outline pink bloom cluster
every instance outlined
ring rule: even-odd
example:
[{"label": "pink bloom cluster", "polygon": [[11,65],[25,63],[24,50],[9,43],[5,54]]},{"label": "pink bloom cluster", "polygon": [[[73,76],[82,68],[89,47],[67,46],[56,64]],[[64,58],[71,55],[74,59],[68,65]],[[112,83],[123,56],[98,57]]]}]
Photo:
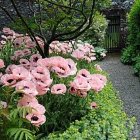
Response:
[{"label": "pink bloom cluster", "polygon": [[106,77],[100,74],[90,74],[90,72],[85,69],[81,69],[77,74],[77,75],[74,80],[75,81],[71,82],[70,87],[70,93],[75,94],[81,97],[86,97],[89,90],[95,90],[93,91],[98,92],[102,90],[106,84],[107,80]]},{"label": "pink bloom cluster", "polygon": [[[26,115],[26,119],[30,121],[34,125],[38,127],[46,122],[46,118],[44,114],[46,110],[43,105],[39,104],[39,103],[36,97],[40,95],[41,96],[45,94],[49,91],[53,94],[57,95],[60,94],[64,95],[67,91],[67,87],[63,83],[53,84],[53,78],[51,77],[51,73],[55,73],[59,78],[64,78],[68,77],[72,75],[76,75],[75,79],[69,84],[70,88],[69,90],[71,94],[75,94],[81,97],[86,97],[89,91],[92,90],[98,92],[102,90],[106,84],[107,80],[106,77],[100,74],[92,74],[84,68],[77,73],[76,63],[71,59],[66,59],[62,57],[58,56],[47,58],[43,58],[38,54],[34,54],[28,59],[23,59],[23,56],[28,56],[28,57],[32,54],[30,49],[35,47],[35,43],[32,41],[28,35],[24,36],[16,33],[12,30],[8,28],[4,28],[3,31],[4,35],[2,36],[3,40],[1,41],[1,45],[4,45],[7,40],[12,41],[15,47],[20,49],[20,46],[25,46],[24,50],[19,50],[15,51],[13,56],[10,57],[14,60],[19,60],[20,65],[15,65],[13,64],[8,66],[5,71],[5,74],[0,74],[0,83],[5,86],[9,86],[15,88],[16,92],[22,93],[22,97],[18,100],[18,106],[26,106],[32,108],[32,112]],[[79,60],[85,59],[89,62],[96,60],[95,54],[94,47],[87,43],[79,43],[75,44],[75,48],[73,48],[73,44],[69,42],[64,42],[54,41],[50,46],[50,53],[71,53],[71,56]],[[36,37],[38,42],[43,50],[44,44],[40,38]],[[2,101],[0,103],[3,108],[7,108],[7,103]],[[4,68],[4,62],[0,58],[0,68]],[[98,71],[102,70],[99,65],[95,65],[95,67]],[[96,106],[95,103],[92,107]]]},{"label": "pink bloom cluster", "polygon": [[72,56],[78,60],[84,59],[85,60],[88,62],[90,62],[96,60],[96,54],[93,46],[87,43],[79,44],[81,43],[77,44],[77,49],[76,49],[72,52]]},{"label": "pink bloom cluster", "polygon": [[[44,117],[45,109],[43,106],[39,104],[36,98],[37,95],[43,95],[47,93],[53,81],[50,76],[50,72],[53,72],[57,74],[60,78],[63,77],[67,77],[71,75],[75,75],[77,71],[76,65],[72,59],[63,59],[65,58],[59,56],[48,58],[42,59],[40,55],[39,54],[35,54],[31,56],[29,60],[25,59],[20,59],[20,65],[9,65],[6,69],[6,74],[2,75],[0,80],[3,85],[6,86],[10,86],[15,88],[17,92],[18,92],[22,93],[23,97],[18,101],[18,106],[28,106],[32,108],[33,108],[32,113],[28,114],[26,117],[33,125],[38,126],[42,125],[46,120],[46,119],[45,115]],[[51,87],[51,93],[54,94],[62,94],[66,93],[66,86],[63,84],[56,84]],[[0,67],[4,66],[2,62]]]},{"label": "pink bloom cluster", "polygon": [[93,46],[87,43],[79,42],[71,41],[73,42],[63,42],[55,41],[51,43],[50,46],[50,53],[61,53],[65,54],[67,53],[71,53],[71,55],[72,57],[77,59],[78,60],[83,60],[83,59],[87,61],[88,62],[90,62],[96,60],[96,54]]},{"label": "pink bloom cluster", "polygon": [[[6,108],[7,107],[7,103],[3,101],[0,101],[0,105],[2,108]],[[5,67],[4,61],[1,59],[0,60],[0,69]],[[0,72],[0,78],[1,78],[3,74]]]},{"label": "pink bloom cluster", "polygon": [[72,44],[69,42],[68,41],[66,42],[53,41],[50,45],[50,49],[49,52],[52,53],[61,53],[65,54],[73,52],[72,51]]},{"label": "pink bloom cluster", "polygon": [[[49,52],[52,53],[61,54],[59,53],[66,54],[70,54],[72,57],[77,59],[78,60],[83,60],[83,59],[89,62],[96,60],[96,57],[95,48],[91,45],[87,43],[83,43],[83,42],[79,40],[80,41],[66,41],[64,42],[54,41],[50,44],[50,48]],[[23,35],[24,34],[19,34],[15,32],[9,28],[3,28],[3,34],[5,34],[1,36],[2,40],[0,42],[0,49],[5,43],[6,45],[6,41],[9,40],[13,43],[14,48],[16,48],[16,51],[14,53],[11,57],[12,60],[19,60],[19,59],[30,55],[31,53],[31,48],[35,48],[36,44],[35,42],[31,40],[31,38],[27,35],[29,34]],[[43,40],[38,37],[36,37],[36,39],[40,47],[44,50],[44,44]],[[105,53],[101,53],[101,56],[104,57],[107,55]],[[20,46],[23,46],[23,49],[21,50]],[[17,50],[18,49],[19,47],[19,50]]]},{"label": "pink bloom cluster", "polygon": [[[6,44],[6,41],[8,41],[12,42],[13,45],[16,50],[11,58],[13,60],[18,60],[24,56],[25,57],[31,55],[31,49],[34,48],[35,48],[36,44],[34,41],[32,41],[28,34],[24,35],[23,34],[19,34],[15,32],[9,28],[3,28],[2,33],[3,31],[3,35],[1,36],[2,40],[0,42],[0,48],[4,47],[2,46]],[[36,37],[38,43],[43,50],[44,47],[44,42],[38,37]],[[21,48],[21,47],[23,47],[22,51]]]}]

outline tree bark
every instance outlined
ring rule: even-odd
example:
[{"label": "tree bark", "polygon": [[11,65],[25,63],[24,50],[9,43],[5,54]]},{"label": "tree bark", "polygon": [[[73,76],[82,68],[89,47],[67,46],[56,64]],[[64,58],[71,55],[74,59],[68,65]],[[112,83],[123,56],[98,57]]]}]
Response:
[{"label": "tree bark", "polygon": [[45,57],[49,57],[49,49],[50,43],[45,43],[44,46],[44,55]]}]

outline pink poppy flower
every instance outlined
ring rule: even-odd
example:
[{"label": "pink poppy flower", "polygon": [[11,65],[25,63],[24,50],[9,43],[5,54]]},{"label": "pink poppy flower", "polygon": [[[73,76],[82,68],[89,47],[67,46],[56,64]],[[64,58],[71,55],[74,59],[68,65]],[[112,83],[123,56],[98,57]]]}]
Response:
[{"label": "pink poppy flower", "polygon": [[67,90],[65,85],[63,84],[56,84],[52,86],[51,91],[52,94],[62,94],[66,93],[66,89]]},{"label": "pink poppy flower", "polygon": [[20,65],[27,69],[30,69],[30,62],[26,59],[20,59],[19,61]]},{"label": "pink poppy flower", "polygon": [[16,85],[17,81],[17,77],[16,77],[12,74],[4,74],[1,78],[1,83],[6,86],[13,86],[14,87]]},{"label": "pink poppy flower", "polygon": [[24,95],[18,102],[18,106],[26,106],[30,104],[28,103],[33,103],[38,104],[38,100],[34,97],[28,96],[29,95]]},{"label": "pink poppy flower", "polygon": [[12,69],[12,74],[16,77],[18,78],[16,79],[22,80],[26,80],[24,79],[28,80],[31,80],[31,75],[29,71],[23,67],[22,66],[18,66],[14,69]]},{"label": "pink poppy flower", "polygon": [[94,66],[97,71],[102,71],[102,67],[101,69],[100,65],[96,64]]},{"label": "pink poppy flower", "polygon": [[14,33],[14,31],[9,28],[3,28],[2,32],[6,35],[13,35]]},{"label": "pink poppy flower", "polygon": [[29,49],[24,49],[23,52],[25,56],[31,55],[31,50]]},{"label": "pink poppy flower", "polygon": [[47,93],[50,89],[47,87],[43,87],[43,88],[38,84],[37,83],[36,88],[38,92],[38,95],[42,95],[47,94]]},{"label": "pink poppy flower", "polygon": [[43,57],[39,54],[33,54],[30,58],[30,62],[34,64],[35,62],[36,64],[38,60],[42,58]]},{"label": "pink poppy flower", "polygon": [[92,102],[90,105],[91,110],[92,109],[97,108],[97,103],[96,102]]},{"label": "pink poppy flower", "polygon": [[5,67],[4,62],[1,58],[0,60],[0,68],[4,68]]},{"label": "pink poppy flower", "polygon": [[79,50],[83,52],[88,54],[89,52],[90,54],[90,48],[87,46],[85,45],[81,47],[78,47]]},{"label": "pink poppy flower", "polygon": [[26,36],[24,41],[25,43],[25,47],[28,48],[34,48],[36,44],[34,44],[36,43],[32,41],[29,36]]},{"label": "pink poppy flower", "polygon": [[77,71],[76,64],[72,59],[66,59],[68,63],[69,69],[70,67],[70,71],[69,75],[75,75]]},{"label": "pink poppy flower", "polygon": [[49,69],[51,68],[52,64],[50,60],[50,58],[45,58],[43,59],[38,59],[37,64],[37,66],[40,66],[45,67]]},{"label": "pink poppy flower", "polygon": [[28,114],[26,117],[26,119],[30,121],[34,126],[38,127],[46,122],[46,119],[45,115],[35,114]]},{"label": "pink poppy flower", "polygon": [[91,79],[93,79],[97,77],[98,78],[102,81],[105,86],[107,82],[107,80],[106,76],[99,74],[92,74],[91,77]]},{"label": "pink poppy flower", "polygon": [[24,54],[22,50],[18,50],[14,52],[14,56],[19,57],[20,58],[24,56]]},{"label": "pink poppy flower", "polygon": [[59,77],[68,77],[70,72],[70,69],[68,65],[63,63],[64,64],[60,63],[62,64],[59,64],[59,66],[53,66],[51,70],[52,71],[56,73]]},{"label": "pink poppy flower", "polygon": [[72,83],[71,86],[69,90],[70,93],[73,94],[77,94],[78,90],[74,88],[76,87],[72,86]]},{"label": "pink poppy flower", "polygon": [[2,106],[2,108],[5,108],[3,109],[7,108],[7,102],[1,101],[0,102],[0,106]]},{"label": "pink poppy flower", "polygon": [[67,60],[61,57],[57,57],[59,56],[55,57],[51,57],[50,60],[51,64],[50,62],[49,66],[51,69],[50,70],[54,72],[60,77],[68,77],[70,72],[70,68],[68,64]]},{"label": "pink poppy flower", "polygon": [[71,82],[70,86],[77,90],[85,91],[85,92],[89,91],[91,87],[90,86],[88,82],[86,82],[88,81],[84,79],[86,78],[80,77],[76,78],[73,82]]},{"label": "pink poppy flower", "polygon": [[80,51],[77,49],[78,50],[74,50],[72,54],[72,58],[73,57],[79,60],[84,58],[84,52]]},{"label": "pink poppy flower", "polygon": [[85,69],[81,69],[77,74],[76,78],[77,76],[77,78],[80,77],[87,79],[87,80],[90,79],[91,74],[90,73],[89,71]]},{"label": "pink poppy flower", "polygon": [[92,76],[91,74],[91,79],[88,81],[91,87],[91,89],[92,89],[97,92],[101,91],[104,87],[106,83],[106,79],[103,75],[103,78],[102,75],[93,74]]},{"label": "pink poppy flower", "polygon": [[24,38],[22,37],[18,37],[12,42],[14,43],[14,47],[18,47],[22,46],[24,42]]},{"label": "pink poppy flower", "polygon": [[32,111],[33,114],[38,114],[43,115],[46,111],[45,107],[43,105],[39,104],[38,104],[35,102],[31,102],[27,105],[33,108]]},{"label": "pink poppy flower", "polygon": [[13,64],[12,64],[8,66],[5,71],[7,74],[12,74],[12,70],[18,67],[17,65]]},{"label": "pink poppy flower", "polygon": [[87,92],[79,90],[78,89],[77,95],[80,97],[85,98],[87,96]]},{"label": "pink poppy flower", "polygon": [[38,95],[38,92],[37,92],[35,84],[31,81],[23,81],[25,80],[22,81],[17,83],[16,86],[16,90],[19,91],[23,92],[23,93],[28,95],[29,96],[34,96]]},{"label": "pink poppy flower", "polygon": [[44,77],[42,78],[44,79],[33,79],[34,84],[35,83],[37,91],[38,91],[38,95],[42,95],[46,94],[49,89],[50,85],[51,85],[53,80],[52,79],[48,79]]},{"label": "pink poppy flower", "polygon": [[32,70],[31,73],[36,79],[45,79],[43,78],[47,79],[50,79],[50,73],[48,69],[44,67],[40,66],[38,66]]}]

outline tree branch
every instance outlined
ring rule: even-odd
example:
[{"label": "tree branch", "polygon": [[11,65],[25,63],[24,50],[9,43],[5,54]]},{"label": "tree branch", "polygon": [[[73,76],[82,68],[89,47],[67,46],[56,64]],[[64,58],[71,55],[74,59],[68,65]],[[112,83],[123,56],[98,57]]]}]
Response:
[{"label": "tree branch", "polygon": [[55,39],[61,41],[72,40],[76,38],[81,35],[89,28],[93,21],[93,16],[95,4],[95,0],[93,0],[91,12],[89,19],[89,23],[88,24],[83,30],[79,32],[75,35],[71,37],[63,38],[59,37]]},{"label": "tree branch", "polygon": [[11,21],[15,22],[15,21],[11,15],[10,14],[8,10],[0,5],[0,7],[6,14],[10,19]]},{"label": "tree branch", "polygon": [[36,47],[39,52],[42,56],[42,57],[46,57],[45,56],[42,49],[41,49],[37,40],[33,32],[24,19],[18,10],[14,1],[15,0],[11,0],[11,2],[18,16],[21,20],[25,27],[26,27],[27,31],[29,34],[33,42],[34,40],[36,44]]}]

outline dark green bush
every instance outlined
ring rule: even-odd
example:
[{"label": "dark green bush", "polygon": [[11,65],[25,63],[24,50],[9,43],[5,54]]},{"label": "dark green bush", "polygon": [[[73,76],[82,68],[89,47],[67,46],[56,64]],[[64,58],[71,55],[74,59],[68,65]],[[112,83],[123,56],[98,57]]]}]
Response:
[{"label": "dark green bush", "polygon": [[138,76],[140,76],[140,56],[137,56],[135,59],[135,63],[133,67],[134,69],[134,73]]},{"label": "dark green bush", "polygon": [[135,0],[134,5],[133,5],[131,10],[128,16],[128,30],[129,32],[127,44],[128,44],[128,47],[124,49],[123,53],[122,54],[121,61],[126,64],[131,64],[135,67],[134,68],[135,73],[139,73],[140,72],[139,63],[139,58],[136,57],[139,56],[140,52],[140,0]]},{"label": "dark green bush", "polygon": [[123,50],[123,53],[121,57],[121,62],[123,62],[125,64],[133,64],[134,63],[134,59],[136,55],[136,51],[134,47],[132,46],[130,46],[126,48]]}]

